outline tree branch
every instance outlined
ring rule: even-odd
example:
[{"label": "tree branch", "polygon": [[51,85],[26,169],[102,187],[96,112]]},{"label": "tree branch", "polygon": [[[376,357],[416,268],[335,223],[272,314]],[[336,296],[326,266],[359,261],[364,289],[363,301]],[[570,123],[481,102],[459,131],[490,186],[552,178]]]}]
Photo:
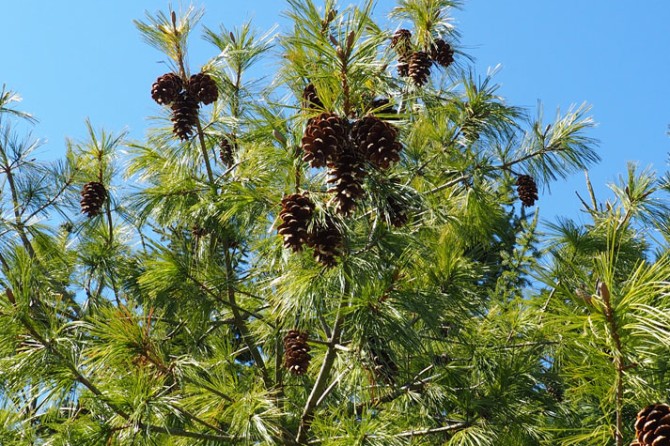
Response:
[{"label": "tree branch", "polygon": [[616,390],[615,398],[616,406],[616,429],[615,434],[616,442],[616,446],[623,446],[623,398],[624,394],[623,381],[625,368],[623,362],[623,352],[622,343],[619,334],[613,308],[611,304],[610,292],[605,282],[599,281],[597,287],[598,294],[602,299],[604,306],[604,314],[609,328],[610,336],[614,344],[615,350],[613,357],[616,373],[616,378],[615,382]]},{"label": "tree branch", "polygon": [[345,305],[345,301],[348,301],[347,290],[341,297],[327,351],[318,376],[306,403],[301,417],[296,442],[299,444],[304,444],[314,415],[314,411],[321,400],[323,394],[327,388],[328,379],[337,355],[337,350],[336,345],[340,343],[341,332],[344,319],[343,309]]}]

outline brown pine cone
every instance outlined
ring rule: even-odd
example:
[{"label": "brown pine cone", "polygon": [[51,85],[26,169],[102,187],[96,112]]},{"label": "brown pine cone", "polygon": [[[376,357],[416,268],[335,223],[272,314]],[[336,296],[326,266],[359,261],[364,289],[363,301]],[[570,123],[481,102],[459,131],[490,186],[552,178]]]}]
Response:
[{"label": "brown pine cone", "polygon": [[334,222],[332,217],[328,215],[324,222],[320,222],[316,223],[309,234],[308,242],[308,246],[314,249],[314,256],[317,261],[327,267],[332,267],[336,265],[336,257],[340,255],[340,251],[342,246],[342,235]]},{"label": "brown pine cone", "polygon": [[391,47],[400,55],[406,55],[412,52],[412,41],[411,43],[412,34],[410,30],[404,29],[399,29],[393,34],[391,41]]},{"label": "brown pine cone", "polygon": [[303,95],[303,104],[304,108],[310,109],[314,109],[319,110],[324,108],[323,104],[319,98],[315,87],[311,82],[304,88]]},{"label": "brown pine cone", "polygon": [[172,120],[174,124],[173,127],[173,132],[182,140],[187,140],[191,137],[198,122],[198,109],[199,107],[197,101],[186,92],[181,92],[171,107],[173,113]]},{"label": "brown pine cone", "polygon": [[670,446],[670,406],[663,404],[651,404],[642,409],[637,415],[635,426],[636,437],[637,443],[641,446]]},{"label": "brown pine cone", "polygon": [[107,197],[107,192],[103,184],[99,182],[87,182],[84,186],[81,192],[81,201],[80,199],[81,212],[90,218],[99,214]]},{"label": "brown pine cone", "polygon": [[368,349],[369,356],[372,363],[372,367],[377,377],[383,379],[388,384],[393,384],[398,373],[398,367],[396,363],[393,359],[387,345],[384,345],[381,339],[374,337],[370,337],[368,341]]},{"label": "brown pine cone", "polygon": [[428,54],[422,51],[412,53],[408,61],[408,76],[413,80],[414,84],[420,87],[427,83],[430,72],[431,61]]},{"label": "brown pine cone", "polygon": [[442,39],[437,39],[431,44],[430,53],[431,59],[440,65],[446,68],[451,65],[454,61],[454,51],[452,47]]},{"label": "brown pine cone", "polygon": [[309,353],[310,347],[307,342],[308,340],[308,336],[306,332],[293,329],[289,331],[283,339],[284,349],[284,366],[293,374],[298,375],[302,375],[307,371],[311,357]]},{"label": "brown pine cone", "polygon": [[282,220],[282,224],[278,226],[278,234],[283,237],[285,247],[291,249],[295,252],[301,251],[303,244],[308,241],[308,228],[313,212],[315,206],[309,197],[308,193],[298,194],[297,193],[286,196],[282,199],[282,209],[279,216]]},{"label": "brown pine cone", "polygon": [[363,157],[355,148],[348,146],[333,160],[328,163],[328,171],[330,178],[326,181],[333,186],[329,188],[328,192],[337,194],[334,199],[337,204],[336,210],[339,214],[346,215],[350,214],[356,206],[356,200],[364,194],[364,190],[362,186],[363,181],[367,173],[365,169]]},{"label": "brown pine cone", "polygon": [[397,71],[399,76],[404,77],[408,77],[409,75],[409,63],[410,55],[400,55],[398,58]]},{"label": "brown pine cone", "polygon": [[176,73],[168,73],[159,77],[152,86],[151,93],[152,98],[159,104],[169,105],[176,100],[183,87],[182,79]]},{"label": "brown pine cone", "polygon": [[536,200],[538,200],[538,191],[537,186],[532,176],[526,175],[520,175],[517,179],[516,183],[517,187],[517,193],[523,205],[527,207],[533,206]]},{"label": "brown pine cone", "polygon": [[355,123],[352,128],[351,133],[351,138],[355,147],[373,164],[379,168],[383,169],[387,169],[394,163],[398,162],[400,158],[399,153],[402,149],[402,145],[396,141],[398,132],[396,128],[389,124],[373,116],[366,116]]},{"label": "brown pine cone", "polygon": [[215,82],[210,75],[201,72],[190,77],[188,84],[188,90],[191,97],[193,97],[196,101],[206,105],[215,102],[218,98],[218,88]]},{"label": "brown pine cone", "polygon": [[[398,111],[391,103],[388,98],[378,98],[373,100],[370,105],[371,112],[375,115],[379,114],[388,115],[397,115]],[[397,120],[398,118],[394,116],[385,116],[385,119],[390,120]]]},{"label": "brown pine cone", "polygon": [[398,228],[403,226],[407,223],[409,219],[406,207],[397,199],[393,196],[389,196],[387,201],[388,205],[388,213],[390,222],[394,227]]},{"label": "brown pine cone", "polygon": [[237,150],[237,144],[234,135],[228,134],[220,139],[219,146],[220,146],[219,157],[220,161],[224,166],[229,167],[234,163],[234,155]]},{"label": "brown pine cone", "polygon": [[348,123],[333,113],[323,113],[313,118],[308,121],[304,135],[301,142],[304,154],[302,159],[309,163],[311,167],[317,168],[325,166],[329,161],[333,160],[346,144]]}]

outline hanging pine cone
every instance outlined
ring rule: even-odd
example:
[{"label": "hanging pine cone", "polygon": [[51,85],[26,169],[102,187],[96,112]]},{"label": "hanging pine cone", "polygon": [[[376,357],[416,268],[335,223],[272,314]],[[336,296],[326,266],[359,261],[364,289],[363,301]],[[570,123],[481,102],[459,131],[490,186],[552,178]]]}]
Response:
[{"label": "hanging pine cone", "polygon": [[373,116],[366,116],[355,123],[352,128],[351,136],[354,146],[373,164],[379,168],[383,169],[387,169],[394,163],[400,160],[399,153],[403,146],[396,141],[398,132],[396,128],[389,124]]},{"label": "hanging pine cone", "polygon": [[173,113],[172,120],[174,124],[173,131],[181,140],[188,140],[193,133],[193,128],[197,125],[198,119],[198,102],[186,92],[181,92],[171,107]]},{"label": "hanging pine cone", "polygon": [[437,39],[431,44],[430,53],[431,59],[440,65],[446,68],[451,65],[454,61],[454,51],[452,47],[442,39]]},{"label": "hanging pine cone", "polygon": [[397,68],[399,76],[406,77],[409,75],[409,61],[413,48],[411,40],[412,34],[408,29],[400,29],[395,32],[391,40],[391,46],[396,52],[398,56],[398,63]]},{"label": "hanging pine cone", "polygon": [[183,83],[181,78],[174,73],[168,73],[159,77],[152,86],[151,93],[152,98],[159,104],[163,104],[168,105],[175,101],[183,88]]},{"label": "hanging pine cone", "polygon": [[203,237],[208,233],[207,229],[206,229],[201,226],[197,224],[193,224],[191,227],[191,234],[194,239],[199,239]]},{"label": "hanging pine cone", "polygon": [[323,113],[309,120],[302,141],[302,148],[304,153],[303,160],[309,163],[311,167],[317,168],[324,166],[338,154],[346,144],[347,130],[347,124],[343,119],[332,113]]},{"label": "hanging pine cone", "polygon": [[400,55],[406,55],[412,51],[412,45],[411,41],[412,35],[411,31],[404,29],[399,29],[393,34],[391,41],[391,47]]},{"label": "hanging pine cone", "polygon": [[419,51],[412,53],[408,60],[408,75],[417,86],[422,86],[429,80],[431,61],[427,52]]},{"label": "hanging pine cone", "polygon": [[303,99],[304,107],[308,109],[322,109],[324,108],[323,104],[319,98],[317,93],[316,88],[312,83],[309,83],[304,89],[302,97]]},{"label": "hanging pine cone", "polygon": [[398,371],[398,367],[391,355],[388,349],[388,346],[384,345],[380,339],[375,337],[369,339],[368,344],[369,354],[373,369],[377,377],[383,379],[388,384],[393,384]]},{"label": "hanging pine cone", "polygon": [[295,252],[301,251],[303,244],[308,241],[308,235],[307,231],[314,209],[314,204],[307,193],[299,194],[286,195],[282,200],[282,209],[279,213],[283,223],[278,226],[278,234],[283,237],[285,247],[290,248]]},{"label": "hanging pine cone", "polygon": [[663,404],[653,404],[645,407],[637,414],[635,425],[635,429],[637,445],[642,446],[670,446],[670,406]]},{"label": "hanging pine cone", "polygon": [[525,207],[533,206],[536,200],[538,200],[538,191],[537,186],[532,176],[526,175],[520,175],[517,179],[516,183],[517,189],[517,193],[522,203]]},{"label": "hanging pine cone", "polygon": [[[393,115],[397,115],[398,111],[397,109],[393,107],[389,99],[385,98],[378,98],[373,100],[370,104],[370,108],[373,114]],[[390,120],[394,120],[399,119],[395,116],[386,116],[385,119]]]},{"label": "hanging pine cone", "polygon": [[390,222],[396,228],[404,226],[408,221],[409,219],[406,207],[397,199],[393,196],[389,196],[387,201],[388,205],[388,214]]},{"label": "hanging pine cone", "polygon": [[220,161],[224,166],[229,167],[234,163],[234,154],[237,150],[237,144],[234,135],[229,134],[221,138],[219,145],[220,146],[219,157]]},{"label": "hanging pine cone", "polygon": [[81,198],[80,202],[81,208],[81,212],[90,218],[99,214],[107,197],[107,192],[103,184],[99,182],[87,182],[84,186],[81,192]]},{"label": "hanging pine cone", "polygon": [[205,105],[210,104],[217,100],[218,96],[218,88],[215,81],[211,77],[210,75],[201,72],[190,77],[188,84],[188,90],[190,95],[198,102],[205,104]]},{"label": "hanging pine cone", "polygon": [[336,261],[335,257],[340,255],[340,251],[342,244],[342,235],[331,217],[327,216],[324,222],[315,223],[308,237],[307,245],[314,249],[314,257],[320,263],[328,267],[336,266]]},{"label": "hanging pine cone", "polygon": [[307,370],[312,356],[309,354],[310,348],[307,342],[308,337],[306,332],[295,330],[290,330],[283,340],[284,348],[284,366],[292,373],[296,375],[303,375]]},{"label": "hanging pine cone", "polygon": [[328,171],[330,177],[327,182],[332,185],[327,192],[331,193],[335,193],[336,210],[339,214],[346,215],[350,214],[356,206],[356,200],[364,194],[362,183],[367,173],[365,169],[363,157],[355,148],[349,146],[342,152],[337,157],[334,161],[328,163],[329,170]]},{"label": "hanging pine cone", "polygon": [[400,55],[398,58],[398,62],[397,67],[398,75],[402,77],[406,77],[409,76],[409,65],[410,55]]}]

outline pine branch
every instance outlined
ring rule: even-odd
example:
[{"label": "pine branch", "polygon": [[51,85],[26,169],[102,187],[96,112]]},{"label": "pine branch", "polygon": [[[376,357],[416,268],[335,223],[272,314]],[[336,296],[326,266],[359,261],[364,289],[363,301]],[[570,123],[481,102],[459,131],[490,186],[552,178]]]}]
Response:
[{"label": "pine branch", "polygon": [[340,300],[328,347],[320,370],[314,385],[303,410],[296,440],[297,444],[304,444],[314,416],[314,412],[326,389],[329,377],[337,355],[337,350],[336,345],[340,343],[340,339],[342,327],[344,320],[344,308],[349,299],[347,286]]},{"label": "pine branch", "polygon": [[422,390],[427,382],[431,381],[438,377],[436,376],[419,380],[420,377],[434,368],[434,365],[430,365],[422,370],[408,382],[385,395],[378,398],[374,398],[367,402],[356,404],[354,411],[357,416],[362,415],[364,408],[376,408],[382,405],[393,401],[405,394],[409,392],[416,392]]},{"label": "pine branch", "polygon": [[234,277],[235,274],[230,253],[228,240],[226,240],[225,253],[225,263],[227,279],[227,295],[231,310],[233,314],[235,326],[239,330],[244,341],[256,365],[259,367],[266,389],[270,389],[273,387],[268,370],[255,342],[254,343],[253,337],[249,331],[245,321],[238,309],[235,296]]},{"label": "pine branch", "polygon": [[9,162],[5,147],[0,143],[0,153],[2,164],[2,171],[5,173],[8,185],[9,185],[14,215],[14,221],[16,229],[26,250],[29,254],[31,258],[35,257],[35,251],[30,240],[25,232],[24,223],[21,217],[22,213],[20,209],[19,196],[12,168]]},{"label": "pine branch", "polygon": [[609,333],[614,344],[615,350],[613,357],[616,371],[616,379],[615,383],[616,389],[615,397],[616,411],[616,429],[615,434],[616,442],[616,446],[623,446],[623,408],[624,386],[624,376],[625,368],[623,360],[623,348],[610,297],[609,290],[605,282],[599,281],[597,287],[598,294],[602,299],[606,321],[609,327]]},{"label": "pine branch", "polygon": [[[73,375],[75,379],[95,395],[106,405],[117,414],[126,420],[131,421],[131,415],[109,400],[100,389],[80,372],[76,365],[69,361],[69,357],[58,350],[56,346],[51,343],[41,336],[26,316],[21,316],[20,319],[23,325],[37,341],[63,362]],[[189,438],[200,439],[212,441],[229,441],[234,438],[230,436],[215,435],[189,431],[178,428],[170,428],[154,425],[144,423],[140,421],[134,422],[131,424],[144,430]],[[218,431],[220,430],[212,427],[207,423],[203,421],[205,425]],[[8,289],[8,295],[13,293]]]},{"label": "pine branch", "polygon": [[454,422],[454,424],[449,425],[436,428],[429,428],[420,430],[416,430],[408,431],[393,435],[398,438],[404,438],[422,436],[440,433],[456,431],[462,429],[468,425],[463,422]]}]

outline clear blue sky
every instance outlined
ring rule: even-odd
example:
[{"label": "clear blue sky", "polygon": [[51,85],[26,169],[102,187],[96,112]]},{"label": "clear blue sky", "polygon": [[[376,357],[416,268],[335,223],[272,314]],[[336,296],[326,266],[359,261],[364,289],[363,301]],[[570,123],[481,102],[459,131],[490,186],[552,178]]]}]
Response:
[{"label": "clear blue sky", "polygon": [[[543,102],[547,119],[553,116],[556,109],[585,101],[593,105],[592,113],[599,126],[589,135],[601,141],[599,152],[604,160],[590,171],[600,200],[609,196],[604,185],[626,171],[626,161],[637,161],[641,167],[652,165],[660,174],[666,170],[670,141],[667,132],[670,121],[670,31],[670,1],[649,0],[635,4],[613,0],[572,0],[550,1],[526,0],[466,0],[463,10],[455,12],[455,22],[462,35],[461,47],[475,58],[474,69],[484,75],[488,67],[503,64],[497,79],[502,85],[500,92],[510,104],[526,107],[534,114],[538,100]],[[147,117],[158,111],[149,94],[151,83],[166,70],[159,53],[142,41],[131,20],[143,18],[145,11],[167,10],[168,1],[109,1],[73,0],[67,1],[2,1],[0,83],[24,96],[20,109],[32,112],[40,121],[32,133],[47,140],[42,155],[50,160],[63,154],[65,137],[84,138],[84,120],[89,116],[95,127],[116,131],[127,128],[134,139],[143,137]],[[250,18],[262,31],[283,20],[280,15],[286,4],[282,0],[210,1],[193,2],[207,11],[202,23],[213,29],[223,22],[229,29]],[[544,220],[557,215],[580,217],[575,189],[585,196],[583,174],[552,185],[551,196],[543,195],[538,203]],[[196,31],[190,45],[190,67],[196,69],[216,53],[213,47],[201,40]],[[381,19],[396,3],[390,0],[380,0],[375,10]]]}]

